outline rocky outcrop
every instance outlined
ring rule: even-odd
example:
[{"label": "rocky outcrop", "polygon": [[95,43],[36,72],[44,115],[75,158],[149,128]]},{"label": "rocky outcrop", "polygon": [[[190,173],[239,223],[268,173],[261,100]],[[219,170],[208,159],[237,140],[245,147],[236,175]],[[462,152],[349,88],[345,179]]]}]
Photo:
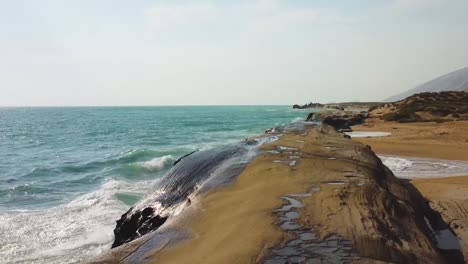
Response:
[{"label": "rocky outcrop", "polygon": [[468,120],[468,92],[458,91],[460,92],[452,91],[450,92],[428,93],[416,94],[395,103],[388,103],[375,106],[369,109],[369,120],[378,119],[386,121],[394,121],[402,123],[415,122],[423,122],[434,121],[438,122],[464,120]]},{"label": "rocky outcrop", "polygon": [[123,244],[133,240],[158,228],[165,223],[168,217],[166,216],[154,215],[154,209],[150,207],[146,207],[146,208],[140,211],[132,212],[133,208],[130,208],[117,222],[116,227],[114,230],[114,234],[115,238],[111,248],[117,247]]},{"label": "rocky outcrop", "polygon": [[[264,153],[256,157],[239,176],[233,186],[202,196],[200,214],[186,223],[195,238],[171,248],[162,246],[156,250],[152,242],[139,247],[133,255],[145,256],[152,254],[151,261],[161,263],[343,263],[428,263],[464,263],[459,250],[445,250],[438,248],[433,232],[447,227],[438,223],[437,216],[431,215],[430,207],[421,195],[407,187],[387,168],[368,146],[353,140],[346,139],[329,125],[322,125],[307,130],[287,131],[277,140],[261,147]],[[137,222],[140,218],[159,223],[151,218],[156,212],[142,210],[137,217],[127,213],[126,220]],[[193,175],[186,175],[175,183],[183,187],[184,181],[191,181]],[[196,158],[199,154],[193,154],[182,160],[177,166]],[[195,169],[206,164],[198,162],[189,168]],[[208,159],[218,157],[223,153],[213,153]],[[165,234],[161,233],[162,240],[166,246]],[[177,178],[178,172],[171,176]]]},{"label": "rocky outcrop", "polygon": [[333,127],[337,130],[349,130],[351,126],[363,123],[366,117],[366,115],[362,113],[358,112],[346,111],[322,111],[324,112],[313,113],[309,114],[306,120],[307,121],[321,122],[325,124],[329,125]]},{"label": "rocky outcrop", "polygon": [[312,102],[307,104],[301,105],[296,105],[298,104],[293,105],[293,109],[301,109],[316,108],[320,108],[324,107],[324,105],[319,103],[312,103]]},{"label": "rocky outcrop", "polygon": [[[345,139],[327,126],[323,126],[318,133],[310,130],[309,135],[313,140],[315,146],[309,149],[300,147],[296,150],[306,157],[300,160],[304,169],[311,168],[306,172],[313,185],[311,195],[304,198],[304,207],[297,210],[302,216],[299,223],[303,229],[316,231],[323,240],[317,239],[321,244],[325,243],[330,236],[339,236],[343,239],[352,241],[352,246],[363,263],[372,263],[380,261],[387,263],[464,263],[459,250],[442,250],[437,247],[437,241],[433,240],[432,228],[438,231],[438,218],[421,195],[403,184],[381,161],[369,147],[354,141]],[[331,258],[324,253],[322,257],[317,251],[318,246],[313,246],[306,257],[319,258],[325,261]],[[298,145],[287,145],[294,148]],[[440,229],[447,228],[443,224]],[[328,160],[318,162],[324,158]]]}]

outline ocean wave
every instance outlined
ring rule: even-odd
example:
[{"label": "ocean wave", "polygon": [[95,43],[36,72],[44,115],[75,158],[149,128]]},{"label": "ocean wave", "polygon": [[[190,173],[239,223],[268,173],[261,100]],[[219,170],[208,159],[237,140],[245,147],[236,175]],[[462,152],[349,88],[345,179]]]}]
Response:
[{"label": "ocean wave", "polygon": [[[33,179],[40,178],[44,176],[51,178],[56,178],[64,173],[67,174],[82,175],[89,172],[100,171],[105,168],[115,169],[120,166],[130,165],[136,163],[140,163],[148,169],[151,169],[152,163],[156,168],[158,165],[155,156],[160,156],[165,154],[160,151],[145,149],[131,149],[108,157],[105,160],[93,161],[81,164],[77,164],[74,162],[68,162],[56,167],[41,167],[37,168],[20,177],[26,179],[30,178]],[[152,159],[146,164],[142,161]],[[163,159],[168,159],[167,162],[169,161],[168,157]]]},{"label": "ocean wave", "polygon": [[105,160],[89,162],[81,165],[63,166],[58,168],[61,172],[76,173],[81,173],[94,170],[112,166],[117,165],[129,164],[141,161],[156,156],[160,156],[162,153],[159,151],[147,149],[131,149],[121,152],[116,155],[112,155]]},{"label": "ocean wave", "polygon": [[176,160],[173,156],[169,155],[166,155],[162,157],[153,158],[152,160],[141,162],[139,162],[140,165],[147,169],[151,171],[160,170],[171,164]]},{"label": "ocean wave", "polygon": [[19,203],[23,203],[28,200],[32,199],[36,201],[38,200],[45,201],[49,201],[53,200],[52,194],[58,192],[55,189],[36,186],[32,182],[31,184],[25,183],[26,184],[21,184],[4,188],[0,188],[0,205],[8,207],[12,204]]},{"label": "ocean wave", "polygon": [[304,118],[302,117],[297,117],[293,119],[292,118],[291,123],[302,122],[304,121]]},{"label": "ocean wave", "polygon": [[29,194],[42,193],[46,193],[51,192],[51,190],[47,188],[36,187],[30,184],[20,184],[22,185],[18,185],[3,189],[0,190],[0,195],[5,195],[5,194],[10,196],[14,195]]},{"label": "ocean wave", "polygon": [[97,190],[80,196],[63,206],[41,210],[27,210],[5,211],[0,214],[0,231],[2,238],[0,245],[2,252],[2,261],[9,263],[72,263],[86,261],[110,248],[113,238],[113,229],[117,218],[127,210],[127,205],[115,197],[119,193],[145,193],[154,186],[155,181],[149,181],[130,183],[110,179]]}]

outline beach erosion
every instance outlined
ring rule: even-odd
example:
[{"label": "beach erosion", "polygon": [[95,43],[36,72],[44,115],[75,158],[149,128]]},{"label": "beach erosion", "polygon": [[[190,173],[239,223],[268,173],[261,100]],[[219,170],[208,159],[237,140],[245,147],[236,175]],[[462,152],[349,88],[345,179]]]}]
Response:
[{"label": "beach erosion", "polygon": [[[378,261],[398,263],[463,263],[466,251],[464,222],[457,222],[458,232],[449,217],[455,217],[449,208],[446,214],[437,210],[463,203],[463,190],[457,194],[450,191],[450,178],[410,181],[397,179],[372,150],[380,154],[391,154],[401,158],[409,154],[397,148],[394,152],[380,151],[380,145],[373,142],[397,141],[392,134],[387,137],[350,139],[329,126],[308,124],[305,128],[270,132],[278,139],[261,145],[257,154],[231,183],[208,191],[184,204],[183,210],[155,231],[141,238],[117,248],[97,262],[196,263],[374,263]],[[440,181],[438,185],[450,194],[450,203],[446,203],[443,196],[429,203],[431,193],[441,195],[426,181]],[[356,131],[365,131],[389,132],[385,127],[356,127]],[[447,158],[446,154],[438,156],[432,153],[421,157]],[[391,133],[398,134],[392,127]],[[453,144],[455,150],[459,145]]]}]

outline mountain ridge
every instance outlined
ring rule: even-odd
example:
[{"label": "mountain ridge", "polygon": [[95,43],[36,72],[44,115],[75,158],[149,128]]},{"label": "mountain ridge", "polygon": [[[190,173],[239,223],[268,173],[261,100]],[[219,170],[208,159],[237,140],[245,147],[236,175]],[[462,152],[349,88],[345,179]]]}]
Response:
[{"label": "mountain ridge", "polygon": [[468,67],[466,67],[461,69],[442,75],[432,80],[426,82],[419,85],[414,88],[396,95],[386,98],[383,102],[393,102],[398,101],[418,93],[429,92],[454,91],[468,91]]}]

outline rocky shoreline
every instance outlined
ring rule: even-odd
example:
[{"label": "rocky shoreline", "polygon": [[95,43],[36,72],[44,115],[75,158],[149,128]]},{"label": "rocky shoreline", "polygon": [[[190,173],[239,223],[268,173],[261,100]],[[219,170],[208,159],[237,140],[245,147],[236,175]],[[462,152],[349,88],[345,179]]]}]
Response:
[{"label": "rocky shoreline", "polygon": [[349,139],[327,124],[302,130],[282,131],[278,140],[261,147],[264,152],[252,161],[231,185],[210,192],[201,198],[195,213],[183,226],[193,234],[182,242],[168,242],[162,246],[145,252],[145,263],[293,263],[365,263],[377,261],[392,263],[463,263],[463,256],[459,250],[441,250],[434,238],[434,230],[447,229],[447,225],[427,204],[421,194],[395,178],[368,146]]}]

